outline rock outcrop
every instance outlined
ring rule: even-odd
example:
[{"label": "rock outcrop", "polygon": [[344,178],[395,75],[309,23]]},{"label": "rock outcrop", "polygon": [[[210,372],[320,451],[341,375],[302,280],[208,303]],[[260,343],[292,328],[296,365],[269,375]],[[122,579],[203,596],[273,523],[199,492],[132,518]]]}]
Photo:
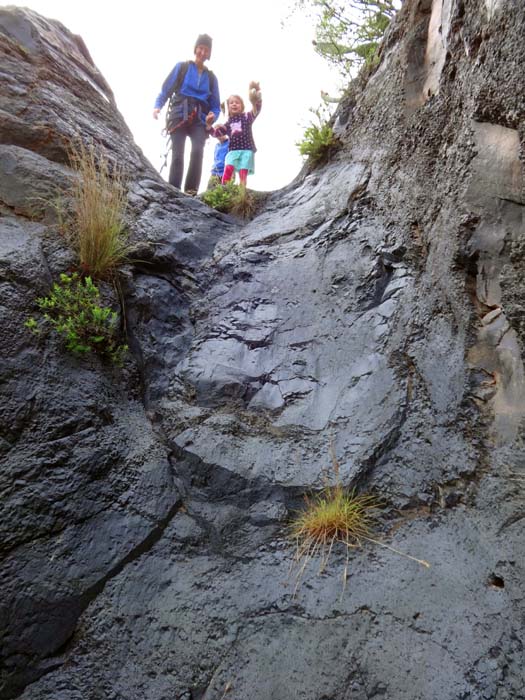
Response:
[{"label": "rock outcrop", "polygon": [[[3,328],[0,417],[1,499],[0,697],[33,700],[232,700],[513,699],[524,698],[525,514],[523,261],[525,256],[523,160],[525,144],[525,8],[520,0],[407,0],[385,39],[378,68],[354,83],[338,109],[335,127],[343,146],[326,165],[301,174],[290,186],[271,195],[262,213],[244,226],[165,185],[137,148],[83,42],[58,23],[19,8],[0,8],[2,60],[0,154],[0,279]],[[141,249],[140,261],[125,268],[121,276],[131,356],[123,370],[69,356],[52,340],[36,342],[22,326],[37,298],[74,260],[42,202],[71,179],[65,144],[75,136],[96,141],[130,176],[128,225]],[[287,523],[304,495],[330,480],[331,450],[337,455],[344,484],[379,494],[385,510],[377,537],[389,546],[430,562],[428,570],[386,548],[370,545],[350,552],[347,587],[341,585],[347,552],[336,547],[322,576],[313,561],[296,590]]]}]

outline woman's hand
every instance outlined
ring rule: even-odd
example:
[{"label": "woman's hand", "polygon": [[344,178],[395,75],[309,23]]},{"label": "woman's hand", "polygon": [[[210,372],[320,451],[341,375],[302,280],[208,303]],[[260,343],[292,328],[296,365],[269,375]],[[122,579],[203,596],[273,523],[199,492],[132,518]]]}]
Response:
[{"label": "woman's hand", "polygon": [[211,111],[207,114],[206,119],[206,125],[207,127],[211,127],[214,122],[216,118],[214,113]]},{"label": "woman's hand", "polygon": [[158,118],[158,116],[161,111],[161,109],[157,108],[156,107],[153,111],[153,117],[156,121]]}]

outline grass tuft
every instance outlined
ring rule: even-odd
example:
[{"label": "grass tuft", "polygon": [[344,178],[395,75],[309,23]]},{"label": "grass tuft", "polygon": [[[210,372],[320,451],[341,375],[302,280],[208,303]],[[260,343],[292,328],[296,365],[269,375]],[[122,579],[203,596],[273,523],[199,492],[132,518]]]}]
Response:
[{"label": "grass tuft", "polygon": [[127,261],[130,247],[124,221],[127,204],[127,189],[122,169],[116,166],[112,166],[104,155],[98,152],[92,144],[87,146],[82,143],[70,147],[68,153],[71,165],[79,173],[72,186],[72,205],[63,222],[66,231],[77,253],[83,273],[98,278],[110,276],[118,266]]},{"label": "grass tuft", "polygon": [[353,490],[346,490],[340,482],[339,471],[339,464],[332,453],[333,464],[336,480],[335,485],[328,486],[319,493],[312,496],[305,496],[305,508],[296,514],[290,526],[290,536],[297,542],[294,562],[298,567],[296,579],[296,589],[309,562],[314,558],[320,557],[319,573],[323,572],[328,562],[334,546],[338,543],[342,543],[346,549],[347,559],[343,574],[343,590],[348,576],[348,555],[350,549],[361,547],[364,542],[370,542],[387,549],[429,568],[430,564],[424,560],[416,558],[380,541],[372,535],[383,505],[378,498],[370,494],[358,494]]},{"label": "grass tuft", "polygon": [[334,545],[339,541],[349,548],[359,547],[364,539],[370,539],[380,503],[374,496],[345,491],[341,484],[325,488],[321,493],[311,496],[305,496],[305,508],[295,516],[290,528],[290,533],[297,545],[295,559],[300,565],[299,577],[311,559],[320,556],[319,574],[325,569]]},{"label": "grass tuft", "polygon": [[231,212],[233,215],[238,216],[244,219],[251,219],[257,210],[258,206],[257,200],[253,193],[243,186],[239,186],[237,195],[233,198]]}]

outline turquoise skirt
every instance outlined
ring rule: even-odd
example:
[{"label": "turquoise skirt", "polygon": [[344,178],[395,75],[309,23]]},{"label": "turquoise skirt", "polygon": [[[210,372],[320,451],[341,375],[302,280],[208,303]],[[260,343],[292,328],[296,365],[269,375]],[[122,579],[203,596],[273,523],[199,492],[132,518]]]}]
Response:
[{"label": "turquoise skirt", "polygon": [[233,165],[236,171],[244,170],[248,170],[248,174],[254,174],[254,153],[250,150],[234,150],[228,152],[225,159],[225,165]]}]

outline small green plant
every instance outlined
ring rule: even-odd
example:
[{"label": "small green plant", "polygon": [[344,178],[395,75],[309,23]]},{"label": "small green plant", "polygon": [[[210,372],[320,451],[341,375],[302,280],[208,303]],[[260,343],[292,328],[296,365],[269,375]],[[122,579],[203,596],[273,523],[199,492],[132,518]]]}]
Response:
[{"label": "small green plant", "polygon": [[426,567],[430,566],[425,560],[417,559],[377,540],[372,536],[382,504],[375,496],[368,494],[358,494],[353,490],[345,489],[339,479],[339,464],[332,454],[335,477],[335,485],[327,486],[319,493],[312,496],[305,496],[305,508],[295,515],[290,525],[290,535],[296,543],[296,550],[294,561],[298,566],[296,589],[309,561],[316,557],[320,558],[319,573],[324,572],[334,546],[339,542],[346,548],[347,560],[343,575],[343,583],[346,583],[348,572],[348,554],[350,549],[360,547],[364,541],[371,542],[413,560]]},{"label": "small green plant", "polygon": [[220,184],[202,193],[201,198],[204,203],[218,211],[227,213],[231,212],[235,201],[239,197],[240,186],[231,181],[224,185]]},{"label": "small green plant", "polygon": [[315,109],[310,109],[317,119],[317,123],[312,121],[306,128],[303,135],[303,140],[296,143],[301,155],[306,156],[310,159],[312,163],[318,163],[325,159],[338,144],[338,141],[328,120],[329,116],[324,112],[322,107]]},{"label": "small green plant", "polygon": [[[110,308],[99,305],[100,293],[90,277],[81,278],[77,272],[71,275],[60,274],[60,282],[54,283],[49,296],[37,298],[37,305],[43,313],[43,322],[51,327],[65,342],[66,349],[76,355],[84,355],[93,351],[120,366],[128,349],[127,345],[119,343],[118,315]],[[36,319],[30,317],[24,324],[32,333],[40,333],[40,325]]]},{"label": "small green plant", "polygon": [[221,212],[228,213],[247,219],[253,216],[258,206],[257,199],[253,193],[245,187],[230,181],[224,185],[220,184],[212,189],[208,190],[201,195],[201,199],[209,206]]},{"label": "small green plant", "polygon": [[67,196],[71,197],[71,205],[63,216],[62,224],[77,253],[82,270],[93,277],[100,278],[112,274],[116,268],[127,260],[130,249],[124,219],[127,203],[127,192],[123,171],[117,166],[111,166],[107,158],[92,145],[87,146],[81,143],[70,147],[68,152],[70,163],[79,176],[74,179],[71,191],[62,195],[62,200]]},{"label": "small green plant", "polygon": [[35,319],[31,317],[31,318],[27,319],[25,323],[25,327],[36,334],[38,334],[40,331],[38,323]]}]

